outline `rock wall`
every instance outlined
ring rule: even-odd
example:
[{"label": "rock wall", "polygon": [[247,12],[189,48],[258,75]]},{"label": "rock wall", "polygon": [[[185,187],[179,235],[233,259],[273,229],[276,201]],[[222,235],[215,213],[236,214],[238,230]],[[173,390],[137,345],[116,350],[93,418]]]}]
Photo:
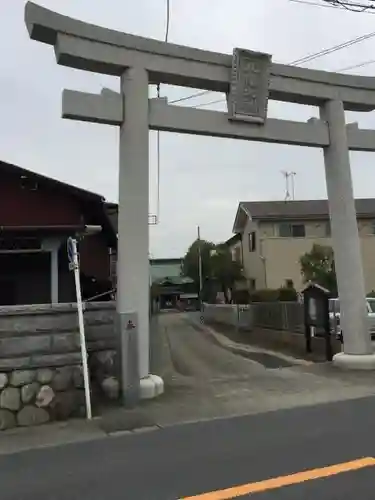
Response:
[{"label": "rock wall", "polygon": [[16,370],[0,374],[0,430],[21,426],[28,426],[41,424],[53,420],[63,420],[73,416],[85,416],[85,400],[83,386],[83,377],[81,365],[55,368],[42,368],[30,370]]},{"label": "rock wall", "polygon": [[[50,421],[85,415],[85,402],[76,304],[56,304],[54,305],[41,305],[0,307],[0,430],[21,426],[36,425]],[[115,304],[110,302],[85,304],[85,331],[88,351],[92,391],[94,395],[98,392],[110,399],[118,399],[120,392],[114,324]]]}]

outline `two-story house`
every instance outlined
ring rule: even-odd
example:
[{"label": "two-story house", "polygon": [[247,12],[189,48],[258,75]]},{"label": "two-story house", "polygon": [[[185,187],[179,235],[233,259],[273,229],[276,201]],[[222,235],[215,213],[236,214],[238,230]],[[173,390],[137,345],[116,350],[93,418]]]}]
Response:
[{"label": "two-story house", "polygon": [[[227,244],[231,250],[233,258],[241,262],[250,289],[277,288],[292,282],[297,291],[303,285],[299,262],[300,256],[311,250],[313,243],[332,246],[328,204],[327,200],[304,200],[302,201],[272,201],[240,202],[237,211],[233,228],[234,236],[228,240]],[[362,255],[366,287],[367,291],[375,290],[375,199],[357,199],[356,203],[358,226],[362,250]]]}]

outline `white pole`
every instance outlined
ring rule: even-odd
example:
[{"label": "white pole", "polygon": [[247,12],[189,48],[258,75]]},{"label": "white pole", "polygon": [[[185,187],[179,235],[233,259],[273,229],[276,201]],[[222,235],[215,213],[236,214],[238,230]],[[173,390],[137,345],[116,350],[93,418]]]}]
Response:
[{"label": "white pole", "polygon": [[80,342],[82,362],[83,369],[86,410],[87,419],[91,420],[92,416],[89,375],[88,366],[88,359],[86,345],[84,326],[83,310],[81,290],[79,268],[79,264],[77,248],[77,242],[75,239],[71,239],[72,251],[72,260],[74,275],[76,292],[78,317],[80,338]]}]

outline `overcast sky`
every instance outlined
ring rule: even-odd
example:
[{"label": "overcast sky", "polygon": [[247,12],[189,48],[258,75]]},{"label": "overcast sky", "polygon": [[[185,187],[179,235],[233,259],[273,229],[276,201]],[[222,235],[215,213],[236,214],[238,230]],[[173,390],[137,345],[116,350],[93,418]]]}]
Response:
[{"label": "overcast sky", "polygon": [[[52,47],[29,40],[24,23],[24,0],[0,0],[0,159],[104,195],[110,201],[118,201],[118,131],[109,126],[80,123],[61,119],[61,93],[63,88],[99,92],[104,85],[118,90],[118,79],[57,66]],[[150,227],[151,253],[153,257],[182,256],[196,235],[196,226],[200,224],[202,237],[216,242],[230,237],[238,201],[283,199],[286,192],[281,170],[295,171],[296,199],[322,198],[326,196],[322,152],[314,149],[161,133],[161,198],[160,225]],[[370,32],[374,29],[375,16],[313,6],[282,0],[171,0],[170,42],[231,54],[234,46],[272,53],[273,61],[287,63],[306,55]],[[135,1],[101,0],[40,0],[39,4],[61,13],[89,22],[130,33],[162,39],[165,31],[165,0],[139,0]],[[375,38],[310,63],[309,67],[334,70],[372,59],[375,49]],[[352,170],[356,197],[374,197],[375,156],[370,153],[352,153]],[[316,109],[271,102],[268,115],[304,121],[317,113]],[[155,133],[150,133],[150,212],[155,214],[157,185]],[[348,119],[354,119],[367,128],[375,128],[374,114],[352,114]],[[174,99],[190,94],[192,89],[163,87],[162,94]],[[185,102],[190,105],[216,100],[219,94],[211,94]],[[353,71],[366,75],[374,75],[374,64]],[[223,109],[221,103],[206,108]]]}]

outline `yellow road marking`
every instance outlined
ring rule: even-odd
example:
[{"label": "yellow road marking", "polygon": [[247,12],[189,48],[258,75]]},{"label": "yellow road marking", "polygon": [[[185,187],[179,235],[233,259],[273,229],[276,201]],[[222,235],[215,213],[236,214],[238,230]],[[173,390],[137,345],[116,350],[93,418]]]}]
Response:
[{"label": "yellow road marking", "polygon": [[367,457],[348,462],[310,470],[279,477],[232,487],[222,490],[215,491],[188,497],[184,497],[179,500],[228,500],[250,494],[297,484],[307,481],[323,478],[371,466],[375,466],[375,458],[371,457]]}]

